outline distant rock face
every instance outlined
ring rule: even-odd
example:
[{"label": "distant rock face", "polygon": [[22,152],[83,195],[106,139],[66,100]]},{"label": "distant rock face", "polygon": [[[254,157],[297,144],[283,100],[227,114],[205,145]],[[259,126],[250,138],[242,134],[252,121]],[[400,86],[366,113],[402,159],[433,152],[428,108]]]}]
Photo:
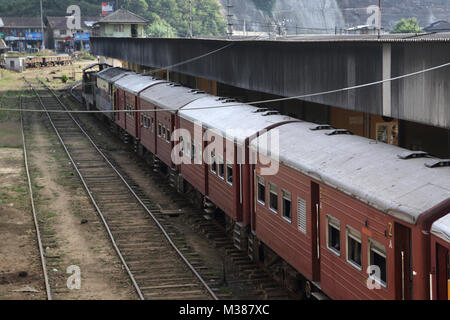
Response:
[{"label": "distant rock face", "polygon": [[[416,17],[419,21],[420,27],[425,27],[438,20],[450,20],[450,0],[382,0],[382,23],[385,28],[389,30],[392,29],[397,21],[403,18]],[[343,13],[345,20],[348,25],[353,25],[364,24],[368,16],[364,9],[360,10],[351,10],[351,8],[365,8],[371,5],[378,5],[378,0],[339,0],[339,5]]]},{"label": "distant rock face", "polygon": [[[342,28],[366,24],[370,14],[366,12],[368,7],[372,5],[378,5],[378,0],[277,0],[271,16],[256,8],[252,0],[229,0],[233,6],[230,11],[233,16],[232,22],[234,30],[243,30],[245,26],[246,31],[268,31],[270,23],[282,26],[291,34],[296,32],[301,33],[330,33],[336,28]],[[398,20],[404,18],[415,17],[419,19],[420,26],[424,27],[438,20],[450,20],[450,0],[382,0],[382,24],[385,29],[390,30]],[[228,0],[219,0],[226,15]]]},{"label": "distant rock face", "polygon": [[[274,6],[271,16],[256,8],[252,0],[230,0],[233,6],[230,11],[233,16],[233,26],[235,30],[243,30],[245,26],[246,31],[262,31],[267,32],[270,24],[277,24],[283,26],[288,29],[289,33],[295,33],[296,28],[299,33],[302,31],[317,32],[323,32],[333,30],[337,26],[344,26],[345,22],[341,11],[336,0],[277,0]],[[220,0],[225,13],[227,11],[227,6],[228,0]]]}]

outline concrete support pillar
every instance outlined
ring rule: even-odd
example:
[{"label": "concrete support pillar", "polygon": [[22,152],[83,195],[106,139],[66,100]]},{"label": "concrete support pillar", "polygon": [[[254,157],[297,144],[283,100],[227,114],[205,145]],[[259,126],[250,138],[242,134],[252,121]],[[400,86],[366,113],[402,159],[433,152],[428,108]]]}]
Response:
[{"label": "concrete support pillar", "polygon": [[[351,87],[356,85],[356,58],[354,53],[349,53],[347,59],[347,87]],[[354,107],[356,107],[356,90],[349,90],[348,93],[348,102],[349,106]]]},{"label": "concrete support pillar", "polygon": [[[383,116],[392,117],[391,102],[391,82],[384,82],[382,88],[382,105],[383,113],[382,111]],[[391,44],[383,44],[383,52],[382,54],[383,58],[382,68],[383,68],[382,72],[383,80],[388,79],[392,77],[391,68]]]}]

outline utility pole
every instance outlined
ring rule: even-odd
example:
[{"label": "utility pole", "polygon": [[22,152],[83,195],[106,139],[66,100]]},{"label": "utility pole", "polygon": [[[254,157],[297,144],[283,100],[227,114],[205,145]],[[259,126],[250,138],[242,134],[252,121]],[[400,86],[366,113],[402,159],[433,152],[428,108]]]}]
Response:
[{"label": "utility pole", "polygon": [[40,4],[41,18],[41,27],[42,37],[41,50],[45,50],[45,45],[44,41],[45,39],[44,32],[44,28],[43,11],[43,7],[42,0],[40,0]]},{"label": "utility pole", "polygon": [[233,15],[231,14],[231,10],[233,7],[231,0],[228,0],[227,3],[227,21],[228,29],[227,36],[228,34],[228,39],[231,39],[233,34],[233,26],[232,19]]},{"label": "utility pole", "polygon": [[378,26],[378,39],[382,38],[381,37],[381,33],[382,17],[382,9],[381,0],[379,0],[379,12],[378,19],[379,17]]},{"label": "utility pole", "polygon": [[193,19],[192,4],[192,0],[189,0],[189,16],[190,14],[189,21],[189,37],[192,38],[193,36]]},{"label": "utility pole", "polygon": [[116,0],[115,6],[116,6],[114,11],[118,10],[119,8],[119,0]]}]

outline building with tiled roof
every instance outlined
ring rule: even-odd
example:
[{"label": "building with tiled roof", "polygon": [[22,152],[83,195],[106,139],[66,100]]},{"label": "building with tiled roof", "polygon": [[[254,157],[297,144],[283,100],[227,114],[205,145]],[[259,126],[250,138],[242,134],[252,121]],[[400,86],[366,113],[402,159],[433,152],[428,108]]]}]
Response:
[{"label": "building with tiled roof", "polygon": [[57,17],[47,16],[46,21],[47,28],[46,43],[48,48],[61,52],[63,52],[67,49],[72,46],[76,49],[81,49],[82,45],[85,48],[88,44],[92,27],[101,17],[86,17],[82,16],[81,25],[81,29],[77,30],[70,27],[69,17],[65,16],[61,17]]},{"label": "building with tiled roof", "polygon": [[94,34],[95,36],[106,37],[127,37],[140,38],[145,37],[144,27],[150,22],[142,17],[127,10],[123,9],[120,9],[100,19],[97,23],[93,24],[95,29]]},{"label": "building with tiled roof", "polygon": [[43,36],[41,19],[34,17],[0,17],[0,38],[4,39],[7,45],[16,51],[36,50],[38,48],[42,45]]}]

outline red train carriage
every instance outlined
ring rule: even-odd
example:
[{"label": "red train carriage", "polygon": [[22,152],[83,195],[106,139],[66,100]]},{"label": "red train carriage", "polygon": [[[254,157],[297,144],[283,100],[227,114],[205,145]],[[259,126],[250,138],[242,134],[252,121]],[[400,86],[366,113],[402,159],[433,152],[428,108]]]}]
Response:
[{"label": "red train carriage", "polygon": [[431,295],[434,300],[450,300],[450,260],[449,256],[450,250],[450,213],[433,223],[432,227],[431,244]]},{"label": "red train carriage", "polygon": [[[400,148],[334,130],[315,130],[317,125],[303,122],[283,125],[277,128],[279,135],[279,159],[274,156],[270,158],[281,166],[275,175],[262,175],[263,165],[256,165],[255,183],[252,193],[255,200],[253,229],[259,239],[331,298],[337,299],[427,299],[429,278],[429,238],[426,234],[429,222],[450,211],[450,167],[430,168],[424,165],[436,160],[425,158],[413,158],[414,154]],[[262,136],[252,142],[252,149],[259,148],[260,152],[274,151],[271,146],[264,146]],[[398,156],[405,152],[405,161]],[[274,135],[273,129],[268,135]]]},{"label": "red train carriage", "polygon": [[[133,73],[118,80],[106,79],[105,93],[120,83],[114,95],[118,110],[165,110],[156,112],[119,114],[112,120],[170,167],[179,170],[181,176],[225,213],[233,224],[241,228],[236,244],[245,251],[247,236],[249,254],[262,260],[270,254],[275,254],[283,259],[281,280],[290,277],[284,270],[294,271],[295,281],[299,282],[299,273],[317,290],[335,299],[448,299],[448,280],[449,228],[448,217],[437,220],[450,212],[450,171],[445,162],[403,149],[347,134],[279,115],[270,111],[236,103]],[[199,164],[184,164],[173,166],[170,155],[175,143],[184,157],[201,159]],[[203,135],[209,128],[215,137],[223,143],[223,149],[212,150]],[[185,129],[192,136],[178,144],[171,139],[175,129]],[[279,169],[271,174],[266,173],[268,159]],[[253,166],[251,151],[260,153],[259,162]],[[264,140],[269,137],[280,144],[265,145]],[[204,158],[215,159],[209,165],[203,162]]]},{"label": "red train carriage", "polygon": [[154,112],[147,112],[142,114],[141,125],[141,133],[140,137],[142,145],[162,161],[170,168],[174,168],[171,157],[171,155],[174,144],[171,138],[172,134],[177,127],[176,120],[176,114],[178,110],[190,102],[200,98],[203,95],[193,92],[193,90],[170,83],[165,82],[160,85],[153,86],[141,93],[141,106],[142,110],[159,110]]},{"label": "red train carriage", "polygon": [[135,139],[139,139],[140,121],[140,116],[139,112],[135,112],[136,110],[140,110],[140,101],[139,96],[142,91],[154,85],[156,85],[162,82],[161,80],[157,80],[151,77],[137,74],[132,74],[122,78],[115,83],[116,91],[116,97],[117,101],[116,106],[116,110],[125,110],[128,112],[120,112],[116,113],[116,123],[118,125]]},{"label": "red train carriage", "polygon": [[[180,171],[183,177],[193,185],[213,203],[223,211],[234,221],[239,222],[243,228],[249,224],[250,196],[249,164],[248,139],[263,130],[272,128],[283,123],[296,120],[290,117],[269,113],[265,110],[234,102],[228,102],[222,98],[207,95],[203,98],[192,102],[179,111],[180,127],[190,131],[192,140],[185,143],[185,149],[190,157],[198,156],[207,159],[211,159],[210,164],[181,165]],[[212,141],[216,142],[221,141],[221,151],[209,145]],[[195,133],[194,128],[197,122],[199,129],[200,135]],[[207,129],[210,135],[204,135]],[[224,106],[218,109],[217,106]]]}]

